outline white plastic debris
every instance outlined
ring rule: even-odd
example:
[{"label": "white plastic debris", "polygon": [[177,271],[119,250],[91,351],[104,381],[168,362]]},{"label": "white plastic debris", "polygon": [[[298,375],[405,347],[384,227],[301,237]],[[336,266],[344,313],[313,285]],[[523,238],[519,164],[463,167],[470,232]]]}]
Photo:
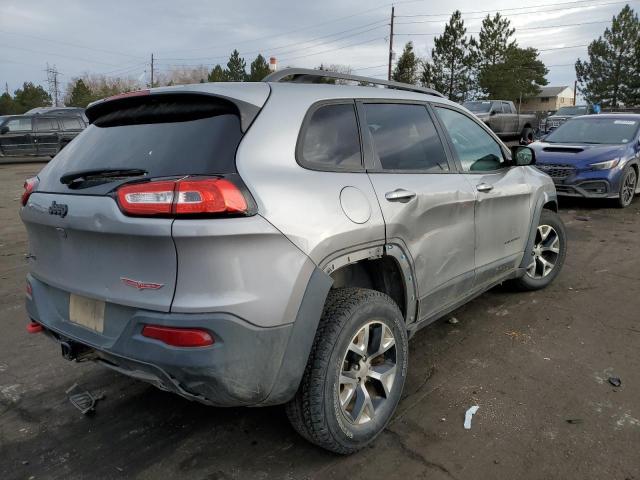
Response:
[{"label": "white plastic debris", "polygon": [[479,407],[479,406],[476,405],[471,407],[466,411],[464,423],[464,428],[468,430],[471,429],[471,424],[472,416],[478,411]]}]

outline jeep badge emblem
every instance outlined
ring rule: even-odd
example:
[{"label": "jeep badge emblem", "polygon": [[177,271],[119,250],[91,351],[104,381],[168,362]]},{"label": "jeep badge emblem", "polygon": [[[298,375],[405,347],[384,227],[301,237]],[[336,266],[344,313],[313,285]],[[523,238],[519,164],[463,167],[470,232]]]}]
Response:
[{"label": "jeep badge emblem", "polygon": [[67,215],[68,211],[68,206],[65,204],[59,204],[55,201],[54,200],[48,210],[49,214],[53,215],[57,215],[63,218]]}]

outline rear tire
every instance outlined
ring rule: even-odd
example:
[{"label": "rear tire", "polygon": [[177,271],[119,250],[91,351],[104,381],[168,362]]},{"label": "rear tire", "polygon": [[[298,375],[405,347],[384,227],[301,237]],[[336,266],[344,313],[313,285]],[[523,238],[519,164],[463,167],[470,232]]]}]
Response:
[{"label": "rear tire", "polygon": [[384,429],[394,412],[400,399],[407,373],[408,348],[407,332],[401,312],[393,300],[381,292],[359,288],[341,288],[330,291],[301,383],[295,397],[286,405],[286,411],[293,428],[305,438],[316,445],[336,453],[349,454],[360,450],[376,438]]},{"label": "rear tire", "polygon": [[528,291],[542,289],[549,285],[559,274],[565,260],[567,244],[566,231],[563,223],[558,214],[543,208],[537,229],[532,252],[525,252],[528,262],[525,275],[512,281],[512,283],[518,290]]},{"label": "rear tire", "polygon": [[619,208],[626,208],[631,204],[634,198],[638,180],[638,176],[635,169],[631,166],[628,165],[624,170],[621,183],[620,190],[617,200],[617,204]]},{"label": "rear tire", "polygon": [[527,145],[533,142],[534,140],[534,131],[533,129],[529,127],[525,127],[522,132],[521,135],[520,143],[523,145]]}]

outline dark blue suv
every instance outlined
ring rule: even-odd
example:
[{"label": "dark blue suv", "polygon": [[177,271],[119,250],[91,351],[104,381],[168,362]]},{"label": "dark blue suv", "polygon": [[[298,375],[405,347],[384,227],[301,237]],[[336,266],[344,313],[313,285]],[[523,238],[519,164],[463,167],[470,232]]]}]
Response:
[{"label": "dark blue suv", "polygon": [[640,193],[637,189],[640,158],[640,114],[603,114],[577,117],[569,120],[541,140],[530,145],[536,151],[536,167],[551,176],[555,184],[558,195],[580,197],[615,198],[619,206],[623,208],[631,204],[635,193]]}]

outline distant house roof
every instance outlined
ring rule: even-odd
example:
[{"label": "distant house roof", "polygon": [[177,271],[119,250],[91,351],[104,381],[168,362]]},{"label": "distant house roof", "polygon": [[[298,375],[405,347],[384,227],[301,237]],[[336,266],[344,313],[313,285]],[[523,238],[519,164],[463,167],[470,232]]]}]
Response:
[{"label": "distant house roof", "polygon": [[540,93],[535,96],[537,97],[553,97],[557,96],[566,89],[569,87],[567,86],[548,86],[546,87],[541,87],[541,91]]}]

